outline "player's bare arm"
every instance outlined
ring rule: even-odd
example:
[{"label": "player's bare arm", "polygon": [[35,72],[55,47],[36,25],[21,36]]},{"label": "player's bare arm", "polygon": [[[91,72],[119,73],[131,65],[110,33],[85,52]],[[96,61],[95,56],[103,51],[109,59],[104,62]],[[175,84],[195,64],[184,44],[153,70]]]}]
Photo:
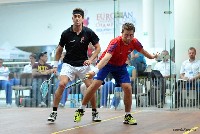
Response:
[{"label": "player's bare arm", "polygon": [[53,73],[57,74],[55,73],[57,73],[58,62],[61,56],[63,51],[63,47],[62,47],[59,45],[58,44],[56,51],[54,64],[53,69]]},{"label": "player's bare arm", "polygon": [[101,69],[108,63],[112,56],[110,53],[106,53],[104,57],[102,59],[96,66],[97,69],[98,67],[99,71]]},{"label": "player's bare arm", "polygon": [[158,57],[158,53],[157,53],[153,55],[146,51],[147,50],[141,49],[140,53],[141,53],[146,57],[150,59],[153,59]]},{"label": "player's bare arm", "polygon": [[36,68],[34,69],[32,69],[32,75],[33,77],[38,76],[42,75],[41,74]]},{"label": "player's bare arm", "polygon": [[87,75],[89,79],[90,77],[90,79],[94,77],[94,75],[98,73],[98,71],[104,67],[108,62],[112,56],[110,53],[106,53],[105,55],[95,67],[94,69],[86,74],[86,77]]},{"label": "player's bare arm", "polygon": [[52,70],[51,69],[43,71],[44,72],[41,72],[36,69],[32,69],[32,75],[33,77],[38,76],[51,74]]},{"label": "player's bare arm", "polygon": [[54,70],[52,69],[47,69],[49,70],[44,70],[46,71],[42,72],[42,74],[47,75],[48,75],[54,72]]},{"label": "player's bare arm", "polygon": [[199,77],[200,79],[200,73],[197,74],[197,75],[187,80],[192,81],[194,81],[198,79]]},{"label": "player's bare arm", "polygon": [[91,64],[96,57],[97,57],[101,50],[100,44],[98,42],[95,46],[94,44],[95,50],[91,57],[82,64],[86,66],[87,66]]},{"label": "player's bare arm", "polygon": [[185,77],[185,73],[181,73],[180,76],[181,79],[185,80],[189,80],[189,78],[187,77]]}]

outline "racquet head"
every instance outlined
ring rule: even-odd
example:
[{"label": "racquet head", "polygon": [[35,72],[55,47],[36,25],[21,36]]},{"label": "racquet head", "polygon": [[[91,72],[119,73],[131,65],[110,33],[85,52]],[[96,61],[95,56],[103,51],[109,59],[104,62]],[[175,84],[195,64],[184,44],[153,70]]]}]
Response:
[{"label": "racquet head", "polygon": [[43,98],[45,98],[48,92],[50,83],[52,78],[54,75],[54,73],[52,73],[50,78],[47,80],[46,80],[41,84],[40,89],[41,93]]},{"label": "racquet head", "polygon": [[41,84],[40,89],[41,93],[43,98],[45,98],[48,92],[49,86],[48,81],[45,81]]}]

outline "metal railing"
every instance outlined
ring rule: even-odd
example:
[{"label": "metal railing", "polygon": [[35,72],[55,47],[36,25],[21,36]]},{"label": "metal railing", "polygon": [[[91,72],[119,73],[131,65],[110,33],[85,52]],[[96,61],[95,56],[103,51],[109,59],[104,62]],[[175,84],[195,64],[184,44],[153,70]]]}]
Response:
[{"label": "metal railing", "polygon": [[[186,110],[199,110],[200,101],[200,97],[199,92],[200,86],[199,79],[192,81],[188,81],[178,80],[174,78],[169,79],[159,78],[161,79],[143,78],[136,78],[136,80],[131,83],[132,87],[132,102],[133,100],[132,107],[134,109],[154,109],[179,110],[183,109]],[[115,87],[115,84],[110,81],[112,80],[108,78],[105,83],[97,92],[97,105],[99,108],[124,109],[123,96],[123,90],[118,87]],[[29,78],[26,80],[22,80],[21,85],[23,81],[23,85],[16,90],[15,88],[15,99],[14,103],[18,106],[29,107],[38,107],[38,105],[31,105],[34,103],[30,101],[33,99],[33,89],[34,85],[29,84],[31,80],[32,84],[37,83],[36,89],[38,93],[37,92],[36,99],[40,94],[39,87],[42,80],[38,79],[34,82]],[[81,103],[83,96],[81,92],[80,85],[77,85],[67,90],[65,106],[70,108],[79,107]],[[52,80],[51,88],[50,86],[49,91],[47,98],[47,103],[45,107],[52,107],[52,102],[54,98],[54,94],[57,87],[57,78]],[[31,92],[23,96],[23,92],[27,92]],[[5,99],[1,99],[1,105]],[[28,89],[24,87],[30,87]],[[90,107],[90,104],[87,105]]]}]

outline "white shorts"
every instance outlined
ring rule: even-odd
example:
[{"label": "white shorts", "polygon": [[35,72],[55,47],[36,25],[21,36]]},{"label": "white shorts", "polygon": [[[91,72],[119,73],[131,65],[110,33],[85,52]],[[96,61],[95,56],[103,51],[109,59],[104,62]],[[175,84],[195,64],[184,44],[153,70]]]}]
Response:
[{"label": "white shorts", "polygon": [[81,79],[85,77],[86,73],[88,73],[94,66],[92,65],[88,66],[84,66],[76,67],[69,65],[71,64],[63,63],[62,66],[61,73],[60,71],[60,76],[63,75],[64,75],[68,76],[71,81],[73,81],[77,75],[80,79]]}]

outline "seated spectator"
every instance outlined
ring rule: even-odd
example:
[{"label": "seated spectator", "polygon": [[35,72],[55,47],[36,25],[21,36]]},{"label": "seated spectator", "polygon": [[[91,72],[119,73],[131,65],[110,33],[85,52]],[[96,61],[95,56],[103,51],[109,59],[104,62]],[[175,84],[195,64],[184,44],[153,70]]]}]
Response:
[{"label": "seated spectator", "polygon": [[33,54],[33,53],[29,56],[30,62],[29,64],[24,66],[23,74],[24,73],[32,73],[32,66],[35,64],[36,60],[36,54]]},{"label": "seated spectator", "polygon": [[19,85],[20,84],[20,80],[21,79],[17,78],[16,72],[13,72],[9,74],[9,81],[11,86]]},{"label": "seated spectator", "polygon": [[[165,90],[166,87],[164,85],[168,84],[167,83],[169,84],[171,82],[167,81],[164,80],[170,80],[170,78],[175,78],[176,74],[176,67],[174,62],[169,59],[170,58],[169,53],[167,50],[163,50],[161,53],[161,61],[156,63],[154,67],[154,71],[155,70],[161,71],[160,72],[165,79],[160,81],[160,82],[162,81],[167,84],[159,83],[158,84],[162,84],[163,88],[160,90],[162,90],[161,93],[161,102],[159,102],[158,107],[163,107],[164,101],[165,92],[166,88]],[[155,86],[157,83],[154,83]]]},{"label": "seated spectator", "polygon": [[[46,103],[40,103],[42,102],[42,98],[40,90],[40,85],[41,87],[42,82],[50,78],[52,71],[53,71],[51,66],[48,64],[47,63],[48,58],[47,56],[47,52],[43,52],[39,54],[39,59],[38,63],[35,63],[32,68],[32,74],[33,78],[32,87],[31,95],[32,99],[32,106],[37,107],[37,106],[41,107],[45,107],[46,105],[50,106],[51,97],[50,92],[50,90],[46,97]],[[49,104],[46,104],[47,103]]]},{"label": "seated spectator", "polygon": [[147,67],[146,60],[143,54],[142,54],[136,50],[134,50],[131,54],[131,61],[130,62],[131,66],[134,66],[135,67],[137,72],[137,76],[143,76],[144,74],[144,72]]},{"label": "seated spectator", "polygon": [[[163,50],[161,53],[161,57],[162,57],[160,62],[157,62],[155,66],[154,65],[154,70],[159,70],[165,79],[166,78],[172,78],[170,77],[174,78],[176,75],[176,67],[174,62],[169,59],[170,58],[169,53],[167,50]],[[171,65],[170,63],[171,61]],[[170,71],[171,69],[171,73]]]},{"label": "seated spectator", "polygon": [[194,47],[190,47],[188,51],[189,59],[189,60],[184,61],[181,66],[180,73],[180,78],[189,82],[191,82],[197,80],[199,77],[200,79],[200,61],[196,59],[196,49]]},{"label": "seated spectator", "polygon": [[[194,47],[190,47],[188,51],[188,53],[189,59],[184,61],[181,66],[180,72],[180,76],[181,80],[188,82],[186,83],[186,87],[183,88],[189,89],[191,88],[195,88],[198,93],[200,92],[198,91],[199,87],[200,83],[199,85],[200,71],[200,60],[197,60],[196,57],[196,49]],[[175,95],[175,100],[176,104],[180,105],[178,101],[180,96],[178,94],[176,97]],[[177,92],[178,92],[181,90],[179,89]],[[199,93],[197,97],[199,98]]]},{"label": "seated spectator", "polygon": [[5,90],[6,97],[6,101],[7,107],[10,107],[12,103],[12,91],[11,86],[9,80],[9,75],[10,71],[9,71],[8,67],[3,66],[3,59],[0,59],[0,90]]}]

